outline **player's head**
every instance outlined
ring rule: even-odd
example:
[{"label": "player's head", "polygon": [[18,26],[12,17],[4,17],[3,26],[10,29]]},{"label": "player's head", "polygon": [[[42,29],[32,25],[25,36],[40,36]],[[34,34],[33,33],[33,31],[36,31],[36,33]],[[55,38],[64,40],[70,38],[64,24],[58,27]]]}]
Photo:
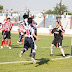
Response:
[{"label": "player's head", "polygon": [[59,26],[59,22],[57,20],[55,26],[56,24],[56,28],[60,27]]},{"label": "player's head", "polygon": [[28,23],[31,24],[32,24],[32,18],[30,18],[32,17],[28,18]]},{"label": "player's head", "polygon": [[33,14],[30,16],[33,20],[34,19],[34,15]]},{"label": "player's head", "polygon": [[23,14],[23,19],[29,18],[28,17],[28,15],[26,13],[24,16]]},{"label": "player's head", "polygon": [[10,22],[10,18],[7,18],[7,22]]}]

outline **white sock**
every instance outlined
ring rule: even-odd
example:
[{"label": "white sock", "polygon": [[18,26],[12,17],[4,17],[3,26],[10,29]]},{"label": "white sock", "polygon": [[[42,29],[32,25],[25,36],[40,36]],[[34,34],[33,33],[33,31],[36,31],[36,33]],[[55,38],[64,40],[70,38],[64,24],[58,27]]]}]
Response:
[{"label": "white sock", "polygon": [[51,47],[51,54],[53,54],[53,47]]},{"label": "white sock", "polygon": [[64,55],[62,56],[65,56],[64,51],[63,49],[60,49],[62,54]]}]

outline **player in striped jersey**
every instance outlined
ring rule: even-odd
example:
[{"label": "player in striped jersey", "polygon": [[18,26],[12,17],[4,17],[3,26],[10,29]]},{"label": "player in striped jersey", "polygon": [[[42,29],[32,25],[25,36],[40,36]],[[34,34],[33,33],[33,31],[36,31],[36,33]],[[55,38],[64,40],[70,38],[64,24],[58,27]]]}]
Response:
[{"label": "player in striped jersey", "polygon": [[25,25],[24,27],[24,22],[20,22],[20,24],[18,26],[19,37],[19,41],[17,41],[17,43],[22,44],[23,43],[23,39],[24,33],[23,32]]},{"label": "player in striped jersey", "polygon": [[32,60],[34,64],[36,63],[35,60],[35,55],[36,53],[35,46],[34,42],[35,43],[33,36],[38,40],[40,40],[40,38],[39,38],[34,34],[34,30],[31,26],[30,23],[31,25],[32,21],[31,18],[28,18],[28,25],[26,25],[24,30],[25,36],[24,47],[23,51],[21,51],[19,56],[21,57],[25,51],[26,52],[28,49],[29,48],[33,49],[32,50]]},{"label": "player in striped jersey", "polygon": [[[4,40],[7,38],[9,42],[9,46],[8,44],[9,49],[11,49],[11,35],[10,31],[11,31],[13,25],[10,21],[10,18],[7,18],[7,20],[4,24],[4,29],[3,40]],[[1,42],[3,45],[3,41]]]},{"label": "player in striped jersey", "polygon": [[[37,21],[36,23],[34,19],[34,14],[32,17],[31,15],[32,21],[31,27],[34,29],[34,33],[37,37],[37,28],[41,27],[37,25]],[[31,57],[32,55],[32,48],[29,56]],[[37,46],[35,42],[35,49],[37,49]],[[34,41],[37,39],[33,36],[34,37]]]},{"label": "player in striped jersey", "polygon": [[5,41],[3,37],[5,32],[5,27],[4,22],[5,24],[6,20],[5,18],[3,23],[1,23],[1,24],[2,36],[1,47],[2,49],[3,47],[3,43],[5,46]]}]

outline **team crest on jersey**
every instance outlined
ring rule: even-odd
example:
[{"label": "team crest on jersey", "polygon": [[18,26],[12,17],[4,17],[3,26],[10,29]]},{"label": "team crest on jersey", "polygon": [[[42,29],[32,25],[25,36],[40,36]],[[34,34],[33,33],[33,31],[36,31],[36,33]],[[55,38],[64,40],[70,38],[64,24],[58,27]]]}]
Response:
[{"label": "team crest on jersey", "polygon": [[54,32],[55,34],[59,34],[59,32]]}]

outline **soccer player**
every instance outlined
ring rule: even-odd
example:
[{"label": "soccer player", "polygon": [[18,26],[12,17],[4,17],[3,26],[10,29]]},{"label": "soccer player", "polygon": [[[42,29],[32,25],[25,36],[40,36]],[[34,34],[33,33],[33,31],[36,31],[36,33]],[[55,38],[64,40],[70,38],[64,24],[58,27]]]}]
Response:
[{"label": "soccer player", "polygon": [[32,50],[32,60],[34,64],[36,63],[35,60],[35,55],[36,53],[35,46],[34,42],[35,44],[33,36],[38,40],[40,40],[40,38],[38,38],[34,33],[34,29],[29,25],[32,23],[32,19],[30,18],[28,18],[28,25],[26,25],[24,30],[25,34],[25,36],[24,47],[23,51],[21,51],[19,56],[21,57],[25,51],[26,52],[28,49],[29,48],[33,49]]},{"label": "soccer player", "polygon": [[[11,49],[11,35],[10,31],[11,31],[13,25],[10,21],[10,18],[7,18],[7,20],[4,24],[4,28],[5,26],[4,31],[3,38],[2,42],[0,43],[3,44],[3,39],[5,41],[5,39],[8,39],[9,43],[8,42],[9,46],[8,44],[9,49]],[[2,45],[0,46],[2,47]]]},{"label": "soccer player", "polygon": [[63,56],[64,58],[65,56],[64,51],[62,47],[62,35],[60,35],[64,32],[60,27],[59,29],[59,24],[60,23],[56,22],[56,28],[52,29],[51,33],[54,34],[54,39],[51,46],[51,52],[50,56],[53,56],[53,51],[54,45],[55,47],[57,43],[58,45],[58,46],[60,49]]},{"label": "soccer player", "polygon": [[20,22],[20,24],[18,26],[19,37],[19,41],[17,41],[17,43],[22,44],[23,43],[23,39],[24,33],[23,34],[24,26],[24,22]]},{"label": "soccer player", "polygon": [[[32,20],[32,23],[30,24],[31,26],[34,30],[34,33],[37,37],[37,28],[41,27],[36,25],[38,24],[34,21],[34,16],[31,16]],[[31,57],[32,55],[32,48],[29,56]],[[35,49],[37,49],[37,46],[35,42]],[[37,39],[33,36],[34,37],[34,41]]]},{"label": "soccer player", "polygon": [[5,46],[5,41],[3,37],[4,37],[5,29],[5,25],[3,24],[7,21],[6,20],[5,18],[3,23],[1,23],[1,24],[2,36],[1,47],[2,49],[3,47],[3,43]]}]

